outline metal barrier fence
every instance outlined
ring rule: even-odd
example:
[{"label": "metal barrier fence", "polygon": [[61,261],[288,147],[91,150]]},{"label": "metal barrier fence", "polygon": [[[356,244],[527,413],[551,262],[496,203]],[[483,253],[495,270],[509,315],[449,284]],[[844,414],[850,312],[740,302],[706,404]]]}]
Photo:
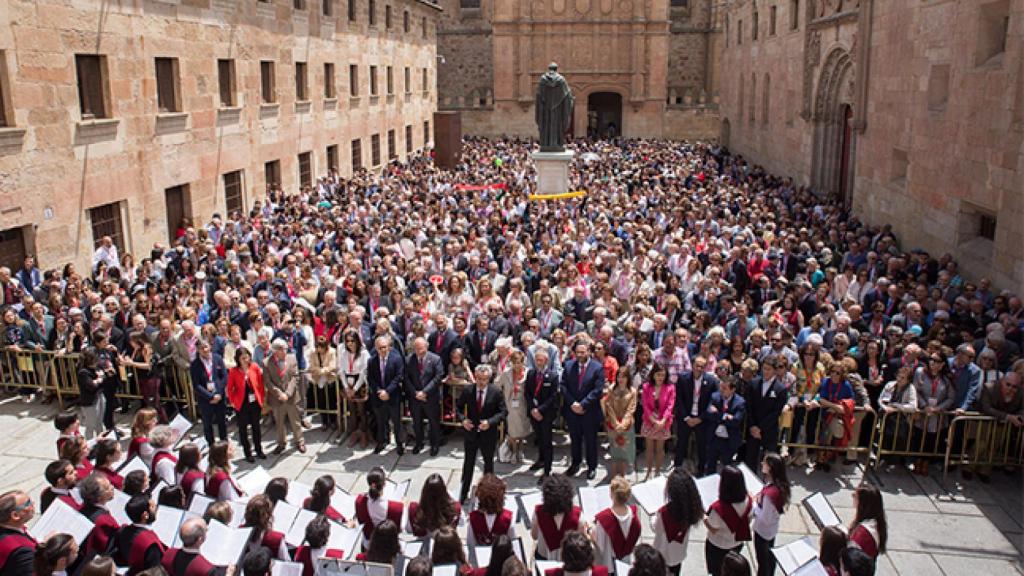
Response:
[{"label": "metal barrier fence", "polygon": [[954,417],[948,430],[944,460],[944,480],[951,465],[967,466],[984,474],[993,466],[1018,467],[1024,465],[1024,427],[1016,426],[1006,421],[999,421],[989,416],[970,413]]},{"label": "metal barrier fence", "polygon": [[937,412],[929,414],[923,411],[905,412],[901,410],[883,413],[876,437],[876,444],[873,448],[874,463],[876,467],[883,458],[890,456],[922,458],[929,458],[940,456],[944,453],[945,436],[952,414],[945,412]]},{"label": "metal barrier fence", "polygon": [[[865,445],[860,444],[861,430],[867,420],[873,428],[869,436],[873,439],[878,427],[874,426],[876,418],[874,411],[868,407],[856,407],[854,411],[854,422],[849,432],[842,424],[843,432],[841,437],[831,423],[828,410],[822,407],[809,409],[805,404],[799,403],[792,411],[784,412],[780,417],[780,448],[787,448],[791,455],[794,451],[805,452],[809,450],[842,453],[853,455],[870,454],[872,441]],[[851,435],[845,444],[840,444],[838,440],[845,438],[846,434]],[[833,419],[839,417],[832,412]]]}]

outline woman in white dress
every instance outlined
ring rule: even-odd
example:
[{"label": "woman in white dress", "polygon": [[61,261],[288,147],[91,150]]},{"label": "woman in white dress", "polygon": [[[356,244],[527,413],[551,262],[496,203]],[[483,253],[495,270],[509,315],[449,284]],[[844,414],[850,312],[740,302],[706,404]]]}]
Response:
[{"label": "woman in white dress", "polygon": [[525,382],[527,373],[525,355],[521,350],[514,350],[511,354],[511,366],[498,376],[497,384],[502,389],[508,411],[506,430],[509,444],[512,451],[512,462],[517,463],[522,462],[522,449],[523,441],[530,433],[532,429],[527,413],[527,404],[525,398]]},{"label": "woman in white dress", "polygon": [[366,366],[369,359],[369,353],[363,346],[358,331],[353,328],[348,328],[342,334],[342,342],[337,348],[337,370],[347,406],[347,429],[351,430],[349,446],[353,447],[360,442],[363,449],[368,448],[370,441],[370,432],[365,410],[367,397],[366,374]]}]

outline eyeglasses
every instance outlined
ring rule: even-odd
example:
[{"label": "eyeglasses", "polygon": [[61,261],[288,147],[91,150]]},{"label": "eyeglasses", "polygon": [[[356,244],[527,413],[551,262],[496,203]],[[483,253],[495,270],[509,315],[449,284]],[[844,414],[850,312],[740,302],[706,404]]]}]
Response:
[{"label": "eyeglasses", "polygon": [[25,502],[19,505],[16,505],[14,509],[16,511],[22,511],[32,507],[33,503],[32,498],[27,498]]}]

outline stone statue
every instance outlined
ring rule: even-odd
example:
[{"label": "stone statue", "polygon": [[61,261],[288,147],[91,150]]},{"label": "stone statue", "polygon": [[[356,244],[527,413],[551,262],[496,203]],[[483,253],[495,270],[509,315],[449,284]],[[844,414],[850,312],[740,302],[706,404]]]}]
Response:
[{"label": "stone statue", "polygon": [[537,89],[535,103],[535,118],[539,131],[540,148],[542,152],[564,152],[565,134],[569,128],[573,113],[574,99],[565,78],[557,72],[557,64],[552,62],[549,66],[547,71],[540,79]]}]

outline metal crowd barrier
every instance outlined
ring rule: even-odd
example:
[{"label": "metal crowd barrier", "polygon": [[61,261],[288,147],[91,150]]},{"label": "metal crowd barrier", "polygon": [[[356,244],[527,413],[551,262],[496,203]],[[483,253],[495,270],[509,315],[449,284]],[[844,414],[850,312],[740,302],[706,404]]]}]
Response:
[{"label": "metal crowd barrier", "polygon": [[57,381],[54,365],[54,359],[58,355],[53,352],[41,350],[6,348],[0,351],[0,383],[9,390],[14,389],[20,392],[27,393],[43,392],[48,395],[57,393]]},{"label": "metal crowd barrier", "polygon": [[944,460],[943,477],[944,481],[952,464],[987,470],[993,466],[1016,467],[1024,466],[1024,427],[1019,427],[1004,421],[999,421],[992,417],[975,413],[968,413],[953,418],[948,430]]},{"label": "metal crowd barrier", "polygon": [[[883,458],[890,456],[921,458],[941,457],[944,453],[944,444],[945,431],[949,426],[951,413],[945,412],[927,414],[923,411],[908,412],[894,411],[883,414],[875,436],[875,443],[873,447],[873,464],[876,468]],[[930,428],[934,428],[935,433],[926,433]]]},{"label": "metal crowd barrier", "polygon": [[305,411],[307,415],[314,414],[320,414],[325,424],[334,423],[339,430],[344,430],[346,420],[344,416],[347,414],[346,398],[339,380],[336,376],[331,376],[321,383],[313,380],[309,376],[305,400]]},{"label": "metal crowd barrier", "polygon": [[[854,420],[849,441],[844,445],[837,445],[826,426],[826,416],[829,411],[822,407],[810,410],[801,402],[792,411],[783,413],[780,417],[780,435],[779,442],[780,450],[786,447],[791,455],[796,450],[808,450],[838,452],[844,452],[858,457],[863,454],[870,454],[872,441],[865,445],[860,444],[860,431],[866,420],[875,418],[874,411],[868,407],[854,407]],[[877,427],[873,426],[871,434],[872,440],[877,431]]]}]

